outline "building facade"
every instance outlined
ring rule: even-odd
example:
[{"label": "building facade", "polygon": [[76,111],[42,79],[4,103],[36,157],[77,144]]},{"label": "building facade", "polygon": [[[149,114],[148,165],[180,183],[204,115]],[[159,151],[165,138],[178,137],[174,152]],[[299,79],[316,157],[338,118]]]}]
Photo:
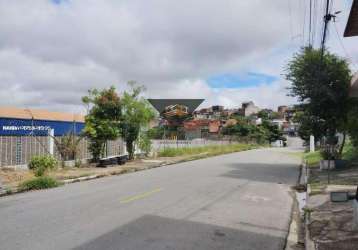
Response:
[{"label": "building facade", "polygon": [[242,106],[240,110],[241,115],[246,116],[244,117],[250,116],[256,114],[260,111],[260,108],[255,105],[254,102],[250,101],[251,102],[246,102],[242,103]]},{"label": "building facade", "polygon": [[[55,143],[63,137],[72,133],[78,139],[84,127],[84,116],[58,112],[51,112],[46,110],[0,107],[0,167],[19,165],[26,165],[33,156],[50,154],[55,156],[58,160],[62,160],[59,152]],[[91,155],[88,149],[88,142],[85,137],[79,140],[77,150],[76,159],[90,159]],[[112,155],[119,154],[123,149],[123,144],[121,140],[107,142],[105,155]]]}]

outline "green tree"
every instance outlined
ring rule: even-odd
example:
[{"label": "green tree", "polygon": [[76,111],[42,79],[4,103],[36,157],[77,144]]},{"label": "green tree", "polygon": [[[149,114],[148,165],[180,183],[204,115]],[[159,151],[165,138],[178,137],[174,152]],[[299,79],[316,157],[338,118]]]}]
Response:
[{"label": "green tree", "polygon": [[126,147],[129,155],[129,159],[133,159],[135,150],[135,142],[138,140],[141,129],[142,128],[148,125],[148,124],[154,117],[154,113],[147,100],[140,96],[141,92],[145,89],[141,86],[137,86],[135,82],[130,82],[129,84],[131,88],[130,92],[124,91],[121,101],[121,110],[122,110],[120,127],[122,136],[126,143]]},{"label": "green tree", "polygon": [[113,140],[117,138],[120,134],[120,125],[119,125],[121,118],[121,102],[119,97],[114,87],[113,86],[108,89],[104,89],[100,91],[96,89],[89,90],[88,95],[82,98],[83,103],[85,103],[88,107],[88,113],[85,118],[85,126],[84,133],[89,139],[90,144],[88,149],[91,151],[93,159],[97,162],[103,153],[104,145],[107,140]]},{"label": "green tree", "polygon": [[325,121],[318,117],[311,114],[310,114],[309,110],[305,110],[305,104],[301,104],[296,106],[296,112],[293,121],[300,124],[298,128],[298,134],[301,138],[307,142],[308,142],[312,134],[315,138],[316,142],[322,139],[325,135],[326,128],[325,127]]},{"label": "green tree", "polygon": [[148,130],[147,132],[147,136],[151,139],[162,139],[164,138],[165,130],[164,126],[157,126],[159,127],[154,127]]},{"label": "green tree", "polygon": [[310,126],[319,140],[323,135],[329,138],[335,136],[337,132],[341,132],[345,133],[347,128],[349,105],[349,91],[351,75],[347,61],[337,56],[326,51],[322,55],[320,51],[310,47],[306,47],[296,54],[290,62],[287,67],[286,79],[291,82],[290,95],[297,97],[300,102],[304,103],[300,122],[306,129],[307,133]]},{"label": "green tree", "polygon": [[282,132],[276,124],[274,124],[267,120],[264,120],[260,126],[264,129],[264,134],[266,138],[266,140],[270,143],[274,142],[278,140],[287,140],[283,137],[283,133]]}]

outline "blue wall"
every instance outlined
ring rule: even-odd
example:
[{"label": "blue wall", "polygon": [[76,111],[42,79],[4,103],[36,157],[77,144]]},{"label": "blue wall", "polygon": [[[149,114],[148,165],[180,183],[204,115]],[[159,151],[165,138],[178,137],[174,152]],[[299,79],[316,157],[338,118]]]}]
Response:
[{"label": "blue wall", "polygon": [[54,129],[54,136],[61,136],[65,135],[74,130],[78,135],[82,131],[84,127],[84,123],[80,122],[75,122],[77,123],[72,122],[58,121],[32,120],[24,119],[4,118],[0,118],[0,135],[30,135],[33,130],[33,135],[43,136],[48,134],[48,129]]}]

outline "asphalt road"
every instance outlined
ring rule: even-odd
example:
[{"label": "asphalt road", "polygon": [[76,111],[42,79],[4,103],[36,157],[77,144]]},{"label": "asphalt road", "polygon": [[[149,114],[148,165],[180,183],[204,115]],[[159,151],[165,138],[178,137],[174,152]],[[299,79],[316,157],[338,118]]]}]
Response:
[{"label": "asphalt road", "polygon": [[299,159],[292,156],[285,149],[260,149],[199,160],[128,174],[68,185],[55,189],[21,194],[0,198],[0,250],[41,249],[81,249],[85,250],[98,249],[143,249],[147,250],[176,249],[231,249],[258,250],[283,249],[288,229],[293,200],[289,193],[291,185],[297,183]]}]

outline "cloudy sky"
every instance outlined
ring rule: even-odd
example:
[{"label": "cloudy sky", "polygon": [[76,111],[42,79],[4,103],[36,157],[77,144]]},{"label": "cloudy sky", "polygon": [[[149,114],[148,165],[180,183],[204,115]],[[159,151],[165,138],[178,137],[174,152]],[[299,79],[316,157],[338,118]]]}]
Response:
[{"label": "cloudy sky", "polygon": [[[126,81],[135,80],[147,87],[145,95],[152,98],[206,98],[204,105],[220,104],[229,107],[238,107],[243,101],[252,100],[261,107],[275,108],[279,105],[295,103],[295,99],[287,96],[288,83],[283,76],[285,65],[289,59],[308,39],[308,26],[309,0],[180,0],[30,0],[0,0],[0,105],[7,106],[27,107],[74,112],[83,112],[81,97],[91,88],[101,88],[113,85],[122,91],[126,86]],[[358,38],[343,38],[343,33],[352,0],[333,1],[332,12],[340,10],[336,23],[331,23],[327,45],[334,52],[352,61],[352,69],[357,69],[358,57]],[[314,0],[316,8],[312,31],[315,36],[314,45],[318,46],[321,33],[323,0]]]}]

